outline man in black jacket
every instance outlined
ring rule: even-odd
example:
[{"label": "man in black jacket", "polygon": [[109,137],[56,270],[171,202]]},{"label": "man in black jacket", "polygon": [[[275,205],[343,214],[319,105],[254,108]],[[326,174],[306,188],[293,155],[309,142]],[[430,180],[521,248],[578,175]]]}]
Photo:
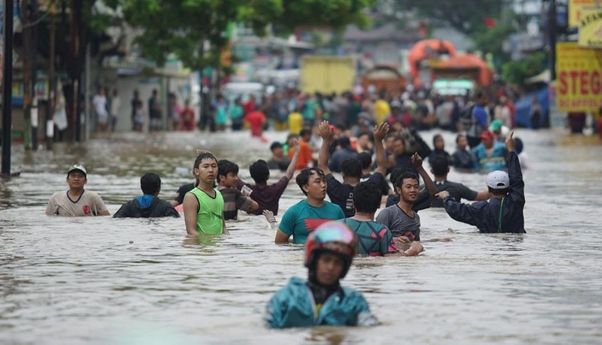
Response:
[{"label": "man in black jacket", "polygon": [[179,213],[173,208],[169,202],[157,198],[161,188],[161,179],[157,174],[151,173],[146,173],[140,178],[140,183],[143,194],[122,205],[120,209],[114,214],[113,218],[125,218],[123,217],[140,218],[169,217],[179,217]]},{"label": "man in black jacket", "polygon": [[[459,202],[462,199],[473,201],[477,201],[488,200],[490,196],[489,191],[485,190],[477,192],[460,183],[450,181],[447,179],[449,171],[449,164],[448,159],[442,156],[431,156],[429,162],[431,166],[431,171],[434,176],[434,182],[439,192],[440,191],[448,191],[453,199]],[[443,207],[443,203],[441,199],[437,198],[432,198],[430,207]]]},{"label": "man in black jacket", "polygon": [[525,202],[524,191],[524,182],[518,157],[515,151],[515,141],[512,133],[506,138],[506,145],[509,155],[507,160],[508,172],[502,171],[494,171],[488,174],[486,179],[487,185],[492,196],[489,200],[476,202],[472,204],[462,204],[450,196],[449,192],[443,191],[437,194],[443,201],[447,213],[455,220],[476,226],[482,233],[525,233],[523,211]]}]

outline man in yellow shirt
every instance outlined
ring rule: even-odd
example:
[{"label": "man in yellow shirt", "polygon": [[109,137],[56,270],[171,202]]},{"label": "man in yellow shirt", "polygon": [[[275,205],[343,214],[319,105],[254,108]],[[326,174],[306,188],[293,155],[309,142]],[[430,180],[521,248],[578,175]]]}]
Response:
[{"label": "man in yellow shirt", "polygon": [[289,114],[288,118],[289,132],[292,134],[299,135],[299,134],[303,127],[303,117],[301,113],[299,111],[295,110]]},{"label": "man in yellow shirt", "polygon": [[389,104],[386,100],[382,99],[385,98],[382,96],[375,102],[374,107],[374,117],[377,125],[379,125],[383,123],[389,116],[391,112],[391,110]]}]

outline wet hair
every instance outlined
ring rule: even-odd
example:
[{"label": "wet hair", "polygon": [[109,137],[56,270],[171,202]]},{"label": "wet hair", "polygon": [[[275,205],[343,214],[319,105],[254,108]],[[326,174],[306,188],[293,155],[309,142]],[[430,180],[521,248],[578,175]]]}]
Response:
[{"label": "wet hair", "polygon": [[401,141],[405,148],[406,144],[406,143],[404,139],[400,134],[395,134],[393,138],[393,142],[400,141]]},{"label": "wet hair", "polygon": [[455,140],[456,144],[458,144],[461,138],[465,138],[466,136],[463,134],[459,134],[457,135]]},{"label": "wet hair", "polygon": [[251,165],[249,169],[251,177],[252,177],[256,184],[261,184],[265,183],[268,179],[270,174],[268,165],[266,161],[260,159],[255,162]]},{"label": "wet hair", "polygon": [[362,170],[364,169],[368,169],[371,166],[372,162],[372,158],[370,153],[368,152],[363,152],[358,154],[358,158],[356,158],[360,161]]},{"label": "wet hair", "polygon": [[350,140],[347,136],[343,136],[338,139],[338,145],[342,146],[340,147],[343,148],[350,148],[351,146]]},{"label": "wet hair", "polygon": [[449,171],[449,163],[447,158],[440,156],[434,156],[429,159],[429,161],[433,174],[436,176],[445,176]]},{"label": "wet hair", "polygon": [[362,168],[361,163],[358,159],[354,158],[344,160],[341,164],[341,171],[344,176],[348,177],[352,177],[361,178],[362,174]]},{"label": "wet hair", "polygon": [[200,152],[196,158],[193,166],[193,170],[197,168],[202,161],[206,159],[211,159],[217,162],[217,159],[211,152],[205,151],[201,152]]},{"label": "wet hair", "polygon": [[311,130],[308,128],[304,128],[300,131],[299,135],[300,137],[304,137],[306,135],[311,135]]},{"label": "wet hair", "polygon": [[154,173],[146,173],[141,177],[140,182],[141,189],[143,194],[147,194],[154,195],[159,193],[161,186],[161,181],[160,176]]},{"label": "wet hair", "polygon": [[321,169],[317,168],[307,168],[305,169],[304,169],[298,174],[296,178],[296,182],[300,188],[304,195],[307,195],[306,191],[302,188],[305,186],[309,183],[309,179],[311,175],[315,174],[319,176],[320,177],[325,177],[324,173]]},{"label": "wet hair", "polygon": [[358,139],[363,136],[368,136],[369,141],[373,142],[374,141],[374,137],[372,133],[368,132],[363,132],[358,135]]},{"label": "wet hair", "polygon": [[433,146],[436,150],[436,142],[440,137],[443,141],[443,136],[441,134],[437,134],[435,135],[434,135],[432,140],[433,142]]},{"label": "wet hair", "polygon": [[370,182],[362,182],[357,185],[354,189],[353,194],[353,198],[354,206],[357,212],[368,213],[374,213],[380,207],[381,199],[382,195],[380,189],[374,183]]},{"label": "wet hair", "polygon": [[402,171],[402,173],[398,176],[397,177],[395,181],[394,186],[401,188],[404,179],[414,179],[419,183],[420,183],[418,175],[416,173],[409,171],[405,170],[407,171]]},{"label": "wet hair", "polygon": [[391,132],[390,133],[386,135],[385,140],[385,141],[394,139],[398,137],[400,137],[397,133]]},{"label": "wet hair", "polygon": [[397,185],[396,182],[399,176],[406,170],[401,168],[394,168],[391,172],[389,176],[389,180],[392,185],[395,186]]},{"label": "wet hair", "polygon": [[488,190],[491,194],[499,196],[506,195],[510,190],[510,188],[499,189],[495,189],[488,186]]},{"label": "wet hair", "polygon": [[515,150],[517,154],[519,154],[523,151],[524,145],[523,141],[518,137],[516,137],[515,139],[514,137],[515,143]]},{"label": "wet hair", "polygon": [[277,141],[273,142],[270,146],[270,151],[273,151],[278,148],[283,148],[283,146],[280,142]]},{"label": "wet hair", "polygon": [[228,160],[223,159],[225,160],[219,160],[218,163],[218,173],[217,177],[218,183],[220,180],[220,176],[226,177],[229,173],[233,173],[236,175],[238,174],[239,168],[237,164]]},{"label": "wet hair", "polygon": [[[211,159],[215,161],[217,164],[217,159],[211,152],[205,151],[201,151],[203,152],[200,152],[195,160],[193,167],[193,173],[195,168],[196,170],[203,160],[207,159]],[[195,175],[195,185],[199,185],[199,179]]]}]

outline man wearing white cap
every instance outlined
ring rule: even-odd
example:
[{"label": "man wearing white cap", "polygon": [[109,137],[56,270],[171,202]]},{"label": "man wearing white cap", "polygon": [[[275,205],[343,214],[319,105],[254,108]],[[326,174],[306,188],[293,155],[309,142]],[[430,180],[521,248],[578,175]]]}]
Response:
[{"label": "man wearing white cap", "polygon": [[110,214],[100,196],[94,192],[85,190],[84,187],[87,182],[87,170],[81,165],[73,165],[68,171],[66,181],[69,186],[69,190],[65,192],[55,192],[49,200],[45,213],[50,216],[52,215],[78,217],[79,216],[108,216]]},{"label": "man wearing white cap", "polygon": [[523,211],[525,202],[524,191],[524,182],[518,157],[515,151],[515,142],[512,131],[505,141],[509,154],[507,163],[508,167],[508,173],[500,170],[494,171],[487,175],[486,182],[492,197],[486,201],[481,201],[471,204],[463,204],[451,198],[447,191],[442,191],[436,195],[442,199],[447,213],[455,220],[476,226],[482,233],[525,233]]}]

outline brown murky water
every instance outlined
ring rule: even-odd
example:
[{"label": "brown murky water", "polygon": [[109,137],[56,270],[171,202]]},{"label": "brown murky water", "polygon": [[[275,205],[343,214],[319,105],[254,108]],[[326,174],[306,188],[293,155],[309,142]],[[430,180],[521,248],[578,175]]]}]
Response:
[{"label": "brown murky water", "polygon": [[[238,221],[227,224],[232,234],[204,244],[187,243],[182,219],[147,220],[100,218],[60,218],[44,216],[45,203],[53,192],[65,189],[65,169],[76,161],[85,164],[89,170],[88,189],[99,192],[113,213],[121,203],[139,194],[139,177],[146,171],[159,172],[163,179],[162,198],[171,198],[180,184],[191,181],[189,170],[198,147],[210,148],[221,158],[228,158],[241,164],[241,177],[249,180],[248,162],[269,156],[267,146],[249,138],[248,133],[224,134],[171,134],[147,137],[128,134],[111,141],[98,139],[81,146],[56,145],[53,150],[25,154],[19,146],[15,148],[14,167],[23,171],[20,177],[0,182],[0,344],[215,344],[219,343],[256,344],[276,343],[297,344],[390,344],[394,342],[429,344],[598,344],[602,336],[602,233],[597,216],[602,205],[602,146],[557,145],[557,133],[518,131],[529,155],[529,169],[525,172],[527,204],[525,210],[526,235],[480,235],[471,227],[451,220],[442,209],[421,210],[423,238],[451,237],[453,241],[427,243],[424,255],[412,258],[357,258],[344,284],[362,290],[383,325],[373,328],[323,328],[274,331],[263,328],[261,317],[266,300],[293,275],[305,276],[301,248],[273,246],[273,233],[262,218],[242,215]],[[451,173],[450,178],[478,189],[484,188],[484,176]],[[301,198],[301,192],[291,183],[280,205],[283,210]],[[453,135],[445,133],[448,149],[452,151]],[[270,138],[284,139],[284,133],[267,133]],[[433,133],[424,134],[428,142]]]}]

